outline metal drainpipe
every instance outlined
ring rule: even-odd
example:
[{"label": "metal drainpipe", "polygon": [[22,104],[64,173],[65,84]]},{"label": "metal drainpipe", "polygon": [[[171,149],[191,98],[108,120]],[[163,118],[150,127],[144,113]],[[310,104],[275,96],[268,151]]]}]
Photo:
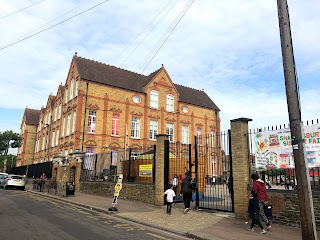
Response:
[{"label": "metal drainpipe", "polygon": [[84,143],[84,134],[85,130],[86,114],[87,101],[88,95],[88,88],[89,82],[86,82],[86,91],[85,106],[84,113],[83,122],[83,126],[82,141],[82,146],[81,150],[83,153]]}]

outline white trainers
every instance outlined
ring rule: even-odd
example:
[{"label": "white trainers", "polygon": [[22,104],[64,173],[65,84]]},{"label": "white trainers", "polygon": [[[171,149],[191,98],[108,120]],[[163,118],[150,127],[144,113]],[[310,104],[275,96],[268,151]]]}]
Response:
[{"label": "white trainers", "polygon": [[248,231],[254,231],[254,228],[249,228],[251,227],[247,228]]},{"label": "white trainers", "polygon": [[265,234],[266,232],[266,230],[264,229],[259,233],[261,234]]},{"label": "white trainers", "polygon": [[184,211],[184,213],[187,213],[189,210],[189,208],[186,208]]}]

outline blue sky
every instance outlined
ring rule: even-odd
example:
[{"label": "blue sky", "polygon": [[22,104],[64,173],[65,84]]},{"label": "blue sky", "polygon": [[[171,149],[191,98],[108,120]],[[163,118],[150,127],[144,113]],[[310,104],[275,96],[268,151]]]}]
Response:
[{"label": "blue sky", "polygon": [[[228,130],[231,119],[242,117],[252,118],[251,128],[270,126],[288,123],[288,119],[281,53],[276,0],[196,0],[169,37],[168,33],[189,1],[185,0],[158,1],[154,0],[110,0],[97,7],[57,26],[10,47],[0,50],[1,81],[0,98],[0,131],[11,130],[18,132],[25,107],[39,109],[46,103],[49,93],[56,94],[58,85],[65,82],[72,56],[76,52],[80,56],[148,75],[163,64],[174,82],[183,85],[198,89],[204,89],[221,110],[222,130]],[[319,118],[320,106],[317,100],[320,87],[320,46],[319,42],[320,0],[298,1],[288,0],[295,56],[300,88],[303,121]],[[32,7],[7,17],[5,16],[34,3],[39,0],[0,0],[0,48],[6,45],[59,22],[104,1],[101,0],[79,1],[46,0]],[[168,38],[157,54],[153,57],[156,50],[166,37]]]}]

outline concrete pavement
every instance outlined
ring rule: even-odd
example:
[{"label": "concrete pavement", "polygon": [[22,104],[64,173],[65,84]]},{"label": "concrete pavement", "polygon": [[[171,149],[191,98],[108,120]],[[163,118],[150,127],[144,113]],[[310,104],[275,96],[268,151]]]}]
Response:
[{"label": "concrete pavement", "polygon": [[227,213],[206,211],[202,210],[196,210],[193,208],[186,214],[183,213],[184,208],[182,203],[173,204],[172,215],[167,215],[165,206],[160,207],[149,204],[121,199],[121,193],[116,206],[118,210],[117,212],[111,212],[107,210],[112,206],[112,198],[86,194],[76,192],[74,196],[65,197],[49,194],[45,192],[39,192],[32,190],[32,185],[27,185],[26,190],[32,194],[36,194],[77,205],[80,205],[87,208],[91,208],[104,213],[111,214],[115,217],[125,219],[130,221],[176,233],[196,239],[221,240],[238,240],[254,239],[291,240],[298,240],[302,239],[300,229],[273,224],[272,229],[263,235],[259,234],[260,229],[255,227],[255,232],[251,232],[247,230],[248,225],[242,220],[235,219],[233,214]]}]

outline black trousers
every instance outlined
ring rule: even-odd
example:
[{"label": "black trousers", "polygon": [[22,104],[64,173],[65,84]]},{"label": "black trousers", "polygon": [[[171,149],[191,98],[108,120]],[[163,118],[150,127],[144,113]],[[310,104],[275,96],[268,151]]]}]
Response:
[{"label": "black trousers", "polygon": [[170,213],[171,211],[172,206],[172,202],[167,202],[167,212]]},{"label": "black trousers", "polygon": [[183,199],[185,208],[190,208],[190,202],[192,198],[192,192],[185,192],[187,193],[183,193]]}]

